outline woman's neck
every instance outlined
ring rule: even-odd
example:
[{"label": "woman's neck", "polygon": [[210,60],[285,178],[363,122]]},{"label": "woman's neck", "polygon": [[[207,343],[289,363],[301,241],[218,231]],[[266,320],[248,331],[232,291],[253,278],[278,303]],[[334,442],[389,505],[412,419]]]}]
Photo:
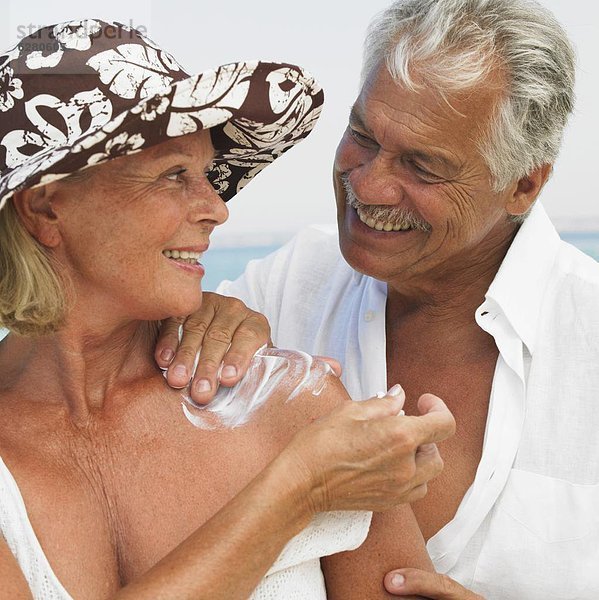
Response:
[{"label": "woman's neck", "polygon": [[111,394],[134,380],[154,374],[158,370],[152,356],[156,333],[156,323],[137,321],[102,327],[85,325],[73,315],[59,332],[38,338],[22,337],[10,334],[0,345],[0,371],[3,375],[0,391],[9,391],[12,396],[43,403],[64,404],[74,423],[86,423],[92,411],[102,410]]}]

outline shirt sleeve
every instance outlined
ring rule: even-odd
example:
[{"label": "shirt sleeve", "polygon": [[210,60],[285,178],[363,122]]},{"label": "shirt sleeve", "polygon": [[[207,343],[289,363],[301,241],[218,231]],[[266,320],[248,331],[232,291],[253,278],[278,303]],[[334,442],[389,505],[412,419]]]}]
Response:
[{"label": "shirt sleeve", "polygon": [[[316,227],[310,227],[301,231],[285,245],[265,258],[249,262],[244,273],[234,281],[225,280],[217,287],[217,293],[238,298],[250,308],[264,314],[270,323],[273,342],[286,344],[290,347],[301,347],[300,336],[294,335],[290,337],[286,333],[290,328],[295,331],[297,325],[303,321],[301,315],[307,312],[310,322],[314,320],[312,303],[319,305],[319,298],[328,289],[327,282],[339,259],[338,246],[335,235]],[[280,329],[280,323],[284,325],[284,331]]]},{"label": "shirt sleeve", "polygon": [[216,292],[225,296],[235,297],[241,300],[249,307],[254,310],[264,313],[266,302],[266,291],[268,288],[268,282],[276,256],[282,249],[262,259],[250,260],[243,274],[234,281],[224,280],[218,285]]},{"label": "shirt sleeve", "polygon": [[248,307],[265,315],[271,327],[271,335],[276,344],[281,307],[288,279],[289,269],[297,244],[297,236],[282,247],[264,258],[249,261],[244,273],[234,281],[225,280],[217,287],[217,293],[238,298],[244,302]]}]

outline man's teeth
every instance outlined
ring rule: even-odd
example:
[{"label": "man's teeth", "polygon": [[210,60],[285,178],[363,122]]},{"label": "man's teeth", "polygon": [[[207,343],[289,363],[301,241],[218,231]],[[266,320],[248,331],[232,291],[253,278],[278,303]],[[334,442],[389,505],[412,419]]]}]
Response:
[{"label": "man's teeth", "polygon": [[411,229],[411,226],[407,223],[393,223],[377,221],[371,217],[367,216],[358,209],[356,209],[358,215],[361,221],[369,227],[378,231],[383,231],[387,232],[394,231],[405,231]]},{"label": "man's teeth", "polygon": [[167,258],[178,260],[191,264],[195,264],[199,262],[203,255],[203,253],[187,251],[171,250],[164,250],[163,253]]}]

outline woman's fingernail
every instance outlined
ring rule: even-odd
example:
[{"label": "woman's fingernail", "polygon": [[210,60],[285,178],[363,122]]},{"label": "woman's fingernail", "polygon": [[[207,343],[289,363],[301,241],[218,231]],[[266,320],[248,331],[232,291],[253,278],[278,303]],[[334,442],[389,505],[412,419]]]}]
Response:
[{"label": "woman's fingernail", "polygon": [[170,349],[163,349],[160,355],[161,359],[165,362],[169,362],[173,359],[174,355],[174,352]]},{"label": "woman's fingernail", "polygon": [[205,393],[210,391],[211,389],[211,385],[208,379],[199,379],[195,384],[195,388],[198,393]]},{"label": "woman's fingernail", "polygon": [[183,365],[178,365],[173,369],[173,374],[178,378],[183,379],[187,378],[187,368]]},{"label": "woman's fingernail", "polygon": [[405,580],[404,576],[398,573],[397,573],[392,576],[391,580],[391,584],[395,587],[401,587],[405,584]]},{"label": "woman's fingernail", "polygon": [[226,365],[228,366],[224,366],[221,373],[221,377],[227,378],[232,378],[237,376],[237,369],[236,367],[231,365]]},{"label": "woman's fingernail", "polygon": [[399,396],[403,392],[403,388],[398,384],[397,384],[388,390],[387,395],[395,397]]}]

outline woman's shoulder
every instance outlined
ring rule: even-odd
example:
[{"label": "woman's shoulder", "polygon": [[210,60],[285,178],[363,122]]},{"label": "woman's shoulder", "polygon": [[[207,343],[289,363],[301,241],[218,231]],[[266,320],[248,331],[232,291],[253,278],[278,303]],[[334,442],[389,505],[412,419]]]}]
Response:
[{"label": "woman's shoulder", "polygon": [[292,434],[314,420],[328,413],[342,402],[349,401],[349,396],[329,365],[325,362],[302,352],[272,348],[264,348],[256,354],[244,379],[232,388],[221,388],[208,407],[197,409],[190,400],[183,405],[188,420],[200,428],[213,429],[250,430],[253,435],[262,436],[268,435],[274,443],[286,444]]}]

